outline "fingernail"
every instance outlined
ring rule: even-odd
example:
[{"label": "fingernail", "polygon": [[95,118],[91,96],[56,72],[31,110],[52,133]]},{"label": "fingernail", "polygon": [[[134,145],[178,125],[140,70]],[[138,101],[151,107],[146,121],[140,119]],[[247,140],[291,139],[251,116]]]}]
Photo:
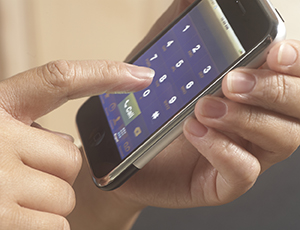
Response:
[{"label": "fingernail", "polygon": [[287,66],[293,65],[296,61],[298,56],[298,54],[295,48],[289,44],[284,43],[280,46],[278,54],[278,62],[280,65]]},{"label": "fingernail", "polygon": [[231,71],[227,76],[227,86],[228,90],[232,93],[238,93],[242,94],[244,93],[248,93],[252,91],[256,83],[256,79],[254,75],[248,74],[244,72],[238,71]]},{"label": "fingernail", "polygon": [[227,113],[227,105],[223,102],[216,99],[210,98],[203,98],[198,102],[199,104],[200,111],[199,111],[202,116],[215,119],[220,118],[226,115]]},{"label": "fingernail", "polygon": [[147,79],[151,78],[152,79],[155,75],[155,71],[152,69],[145,67],[141,67],[129,64],[126,64],[126,67],[132,76],[133,76],[140,79]]},{"label": "fingernail", "polygon": [[185,128],[187,132],[194,136],[199,137],[204,137],[208,131],[208,129],[203,125],[196,120],[192,118],[188,120],[187,120],[185,124]]}]

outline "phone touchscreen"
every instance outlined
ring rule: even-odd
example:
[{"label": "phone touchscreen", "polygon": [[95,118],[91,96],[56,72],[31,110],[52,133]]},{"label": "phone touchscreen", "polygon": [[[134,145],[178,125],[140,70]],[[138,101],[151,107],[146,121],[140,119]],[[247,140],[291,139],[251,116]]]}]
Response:
[{"label": "phone touchscreen", "polygon": [[128,94],[104,94],[99,96],[109,122],[110,128],[119,151],[121,160],[125,158],[148,138],[159,129],[170,119],[195,98],[202,91],[223,72],[236,60],[245,53],[244,49],[216,0],[203,0],[186,15],[173,27],[167,32],[154,44],[137,59],[134,64],[140,66],[145,66],[154,69],[156,73],[152,83],[149,87],[139,92]]}]

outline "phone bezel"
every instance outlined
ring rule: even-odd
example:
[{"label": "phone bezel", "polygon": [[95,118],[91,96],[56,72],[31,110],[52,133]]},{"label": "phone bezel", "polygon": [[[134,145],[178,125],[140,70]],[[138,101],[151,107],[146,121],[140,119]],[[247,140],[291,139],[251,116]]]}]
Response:
[{"label": "phone bezel", "polygon": [[[193,114],[194,107],[199,98],[208,94],[212,94],[218,91],[220,88],[222,78],[230,71],[234,68],[241,66],[247,66],[251,62],[253,66],[257,66],[262,61],[256,60],[258,55],[263,60],[266,53],[262,52],[275,40],[279,30],[278,26],[279,22],[278,16],[271,5],[268,0],[263,0],[261,1],[257,1],[264,10],[268,19],[270,26],[268,30],[258,43],[249,49],[247,53],[240,58],[235,64],[230,67],[221,75],[205,90],[201,93],[182,110],[179,112],[153,135],[125,159],[113,167],[103,176],[98,177],[95,168],[100,166],[92,162],[85,146],[85,141],[82,140],[86,154],[91,170],[96,185],[104,190],[110,190],[115,188],[122,184],[129,177],[142,167],[161,150],[167,145],[161,143],[164,141],[169,144],[171,140],[180,134],[181,127],[185,118]],[[202,0],[196,1],[153,40],[130,61],[131,64],[133,62],[150,47],[196,5]],[[156,149],[150,154],[149,155],[149,150]],[[78,117],[77,124],[81,122]],[[229,21],[233,19],[228,18]],[[223,13],[227,16],[226,12]],[[255,60],[256,64],[253,64]],[[100,103],[99,96],[98,99]],[[155,148],[151,147],[156,146]]]}]

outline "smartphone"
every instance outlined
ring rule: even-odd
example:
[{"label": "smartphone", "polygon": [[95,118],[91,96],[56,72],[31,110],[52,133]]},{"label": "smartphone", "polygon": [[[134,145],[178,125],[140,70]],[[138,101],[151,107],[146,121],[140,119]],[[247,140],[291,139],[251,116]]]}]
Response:
[{"label": "smartphone", "polygon": [[197,0],[129,62],[136,65],[149,67],[155,70],[156,74],[151,85],[147,88],[139,92],[127,94],[105,94],[92,97],[85,102],[79,110],[76,120],[88,164],[95,184],[103,190],[113,190],[121,185],[159,153],[163,149],[182,133],[182,126],[186,118],[193,115],[194,107],[199,98],[208,94],[220,94],[221,82],[223,77],[234,68],[244,66],[259,67],[265,60],[271,46],[285,37],[285,28],[283,20],[277,11],[268,0]]}]

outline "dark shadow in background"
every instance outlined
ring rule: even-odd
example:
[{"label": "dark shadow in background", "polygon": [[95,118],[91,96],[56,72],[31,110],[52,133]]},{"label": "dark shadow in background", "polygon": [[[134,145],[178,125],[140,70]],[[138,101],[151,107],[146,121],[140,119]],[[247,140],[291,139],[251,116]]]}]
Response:
[{"label": "dark shadow in background", "polygon": [[154,208],[149,208],[145,209],[132,230],[191,230],[195,229],[208,230],[217,230],[221,229],[230,230],[295,230],[300,229],[300,149],[298,149],[290,158],[274,166],[261,175],[253,188],[247,193],[233,202],[219,207],[208,207],[191,209],[177,210],[173,210]]}]

